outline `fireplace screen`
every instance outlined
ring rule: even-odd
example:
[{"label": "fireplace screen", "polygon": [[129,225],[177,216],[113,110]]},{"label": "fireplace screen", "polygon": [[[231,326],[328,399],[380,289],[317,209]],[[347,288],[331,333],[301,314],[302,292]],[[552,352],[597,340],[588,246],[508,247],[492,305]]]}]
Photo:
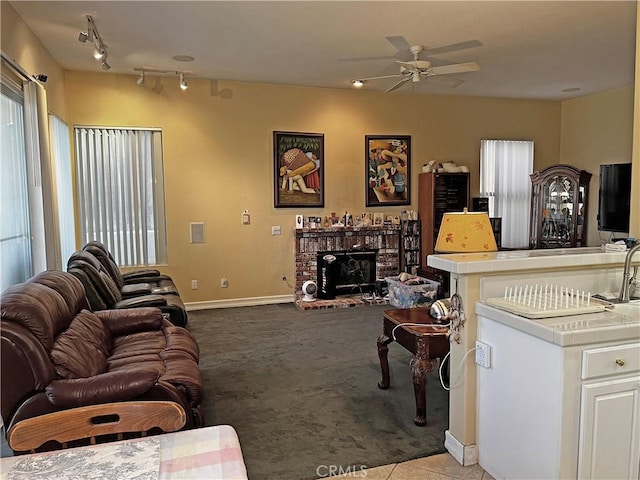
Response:
[{"label": "fireplace screen", "polygon": [[332,299],[339,295],[360,294],[366,292],[374,292],[376,285],[376,262],[377,250],[357,251],[317,252],[317,272],[318,298]]}]

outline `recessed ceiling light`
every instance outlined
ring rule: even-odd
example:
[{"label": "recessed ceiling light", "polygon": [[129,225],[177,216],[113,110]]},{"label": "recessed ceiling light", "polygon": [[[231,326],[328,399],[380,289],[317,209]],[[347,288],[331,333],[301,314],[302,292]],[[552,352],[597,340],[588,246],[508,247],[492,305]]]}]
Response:
[{"label": "recessed ceiling light", "polygon": [[571,88],[567,88],[560,90],[565,93],[574,92],[581,90],[579,87],[569,87]]},{"label": "recessed ceiling light", "polygon": [[353,80],[352,83],[354,87],[359,88],[363,86],[364,84],[365,83],[361,80]]},{"label": "recessed ceiling light", "polygon": [[191,56],[187,55],[176,55],[172,57],[173,60],[181,62],[191,62],[195,60],[195,58]]}]

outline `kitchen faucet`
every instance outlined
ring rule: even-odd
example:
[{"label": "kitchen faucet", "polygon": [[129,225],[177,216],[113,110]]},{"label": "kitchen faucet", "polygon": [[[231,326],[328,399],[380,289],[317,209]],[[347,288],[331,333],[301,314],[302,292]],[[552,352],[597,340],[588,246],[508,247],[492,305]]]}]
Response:
[{"label": "kitchen faucet", "polygon": [[634,255],[640,248],[640,243],[638,243],[630,249],[626,256],[624,268],[622,284],[620,293],[618,298],[618,302],[626,303],[630,301],[630,285],[636,282],[637,267],[634,267],[634,273],[633,278],[630,278],[631,262]]}]

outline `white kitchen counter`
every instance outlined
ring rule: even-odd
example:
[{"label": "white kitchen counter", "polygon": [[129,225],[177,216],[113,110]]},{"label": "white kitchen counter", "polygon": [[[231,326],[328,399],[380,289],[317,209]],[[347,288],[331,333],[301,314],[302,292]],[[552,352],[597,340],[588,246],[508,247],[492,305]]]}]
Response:
[{"label": "white kitchen counter", "polygon": [[530,319],[481,303],[477,303],[475,311],[477,315],[485,316],[493,320],[560,346],[579,345],[601,342],[636,339],[640,339],[640,303],[633,303],[625,304],[612,311],[608,311],[568,316],[538,319]]},{"label": "white kitchen counter", "polygon": [[[466,320],[460,332],[460,343],[451,343],[451,365],[465,364],[460,378],[450,392],[450,406],[449,429],[445,434],[445,447],[463,466],[477,463],[476,427],[476,366],[468,352],[475,347],[477,322],[476,304],[490,298],[503,296],[506,287],[526,286],[532,284],[553,284],[590,293],[619,292],[626,252],[606,252],[601,247],[583,247],[566,249],[546,249],[463,254],[445,254],[429,255],[426,262],[430,266],[450,273],[450,293],[457,292],[461,297]],[[637,323],[618,312],[610,315],[590,316],[581,315],[577,318],[560,320],[556,318],[533,322],[529,320],[512,320],[517,316],[499,312],[497,317],[520,323],[521,328],[549,339],[543,342],[551,348],[578,348],[579,342],[587,342],[596,335],[603,341],[617,342],[619,337],[629,333],[637,336]],[[640,256],[635,256],[633,264],[640,264]],[[532,336],[537,342],[543,339]],[[581,324],[587,328],[580,329]]]},{"label": "white kitchen counter", "polygon": [[479,302],[475,306],[477,321],[476,340],[484,346],[486,362],[477,369],[477,433],[478,463],[496,479],[635,479],[640,479],[640,302],[615,305],[613,310],[549,318],[531,319]]}]

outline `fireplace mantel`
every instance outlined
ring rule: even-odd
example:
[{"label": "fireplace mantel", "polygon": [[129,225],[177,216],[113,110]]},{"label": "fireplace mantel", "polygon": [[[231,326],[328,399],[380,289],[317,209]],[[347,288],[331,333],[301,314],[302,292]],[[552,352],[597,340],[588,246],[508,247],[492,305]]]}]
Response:
[{"label": "fireplace mantel", "polygon": [[357,249],[374,250],[378,252],[376,260],[376,278],[381,279],[388,276],[398,275],[399,269],[399,245],[400,225],[386,225],[385,226],[300,228],[295,230],[295,271],[296,275],[295,288],[296,297],[300,295],[302,284],[308,280],[317,280],[317,261],[316,254],[320,251],[352,251],[357,245]]}]

